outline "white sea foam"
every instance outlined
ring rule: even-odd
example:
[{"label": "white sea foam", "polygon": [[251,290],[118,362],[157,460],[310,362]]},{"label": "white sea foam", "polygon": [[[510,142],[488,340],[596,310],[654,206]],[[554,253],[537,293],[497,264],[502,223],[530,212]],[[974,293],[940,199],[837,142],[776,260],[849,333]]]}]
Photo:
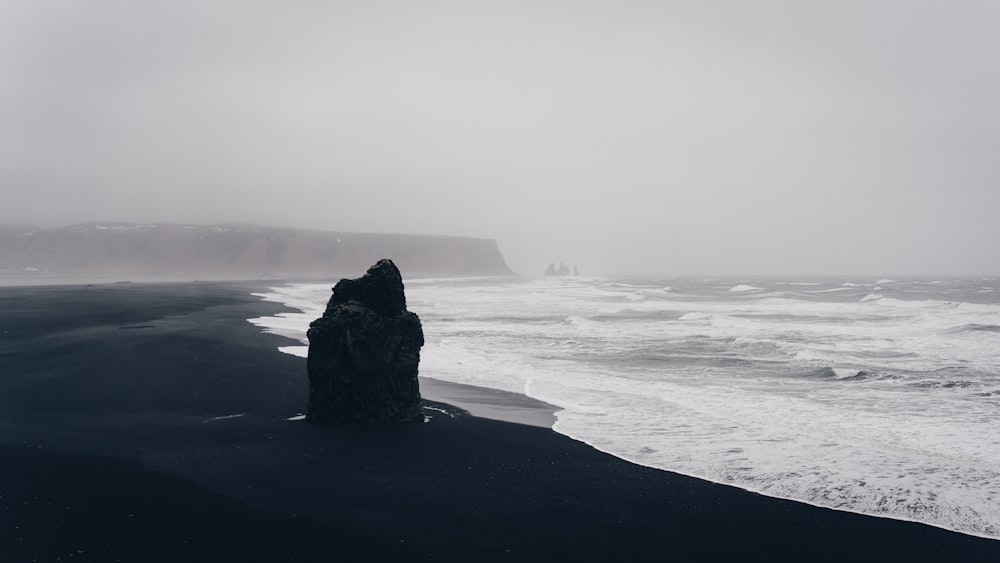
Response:
[{"label": "white sea foam", "polygon": [[216,421],[232,419],[236,418],[240,418],[246,416],[246,413],[239,413],[237,414],[227,415],[215,417],[208,419],[204,420],[203,423],[213,422]]},{"label": "white sea foam", "polygon": [[835,288],[820,290],[808,291],[805,293],[817,293],[815,294],[824,293],[830,293],[837,292],[850,291],[853,289],[850,287],[839,287]]},{"label": "white sea foam", "polygon": [[278,348],[279,351],[292,355],[305,358],[308,357],[308,345],[303,345],[301,346],[283,346]]},{"label": "white sea foam", "polygon": [[[1000,538],[1000,441],[994,428],[1000,403],[1000,350],[992,327],[1000,326],[1000,303],[964,301],[952,293],[954,285],[920,285],[920,299],[900,299],[918,286],[896,281],[891,296],[862,297],[863,289],[845,299],[845,292],[800,294],[773,292],[773,284],[744,296],[719,280],[675,280],[676,294],[663,292],[662,283],[640,280],[509,280],[407,282],[409,308],[421,315],[427,343],[422,351],[421,374],[444,380],[524,393],[563,408],[554,429],[633,462],[736,485],[766,494],[839,509],[924,522],[977,535]],[[327,285],[278,287],[265,298],[294,305],[306,311],[252,320],[256,324],[304,343],[308,322],[320,314],[331,291]],[[992,300],[978,280],[965,294]],[[304,356],[305,345],[281,348]],[[629,301],[637,292],[646,299]]]},{"label": "white sea foam", "polygon": [[764,289],[759,287],[743,284],[739,284],[729,289],[730,292],[736,293],[756,291],[761,291]]}]

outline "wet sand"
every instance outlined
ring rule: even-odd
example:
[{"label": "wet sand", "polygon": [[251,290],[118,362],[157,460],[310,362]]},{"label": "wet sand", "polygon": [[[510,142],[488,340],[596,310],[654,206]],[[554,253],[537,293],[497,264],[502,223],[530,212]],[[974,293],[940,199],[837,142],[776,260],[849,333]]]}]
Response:
[{"label": "wet sand", "polygon": [[0,296],[0,561],[253,561],[379,560],[398,555],[420,560],[544,561],[648,558],[675,561],[769,560],[774,561],[1000,561],[1000,543],[917,524],[836,512],[630,464],[548,430],[552,409],[525,397],[424,379],[426,424],[326,428],[291,419],[304,409],[308,390],[303,359],[277,352],[287,339],[262,333],[245,320],[279,311],[280,305],[258,301],[249,294],[263,288],[241,282],[2,288]]}]

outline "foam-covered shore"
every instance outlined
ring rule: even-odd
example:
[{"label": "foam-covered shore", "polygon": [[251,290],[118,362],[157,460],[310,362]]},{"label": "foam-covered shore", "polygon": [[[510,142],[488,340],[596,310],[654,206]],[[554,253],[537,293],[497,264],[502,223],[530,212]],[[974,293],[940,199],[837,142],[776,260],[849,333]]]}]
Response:
[{"label": "foam-covered shore", "polygon": [[0,560],[158,561],[281,560],[321,559],[374,560],[399,555],[429,559],[546,561],[649,557],[706,561],[747,560],[997,560],[1000,543],[917,524],[850,514],[772,498],[626,462],[542,427],[471,416],[456,406],[506,411],[508,418],[542,415],[546,407],[517,395],[424,380],[425,396],[452,400],[456,404],[426,402],[427,424],[329,428],[289,419],[301,412],[308,392],[303,359],[276,351],[283,337],[263,333],[245,320],[281,311],[281,307],[250,296],[259,287],[233,283],[14,288],[0,290],[0,468]]},{"label": "foam-covered shore", "polygon": [[[996,400],[1000,395],[1000,354],[990,334],[1000,323],[1000,301],[980,290],[997,284],[983,278],[942,281],[845,280],[584,278],[408,280],[408,306],[424,320],[426,344],[422,352],[421,373],[446,381],[522,393],[560,408],[554,430],[629,461],[778,497],[841,510],[920,522],[973,535],[1000,539],[1000,444],[995,439]],[[255,324],[302,343],[280,349],[305,356],[308,322],[320,315],[331,290],[325,283],[276,286],[260,297],[301,310],[252,320]]]}]

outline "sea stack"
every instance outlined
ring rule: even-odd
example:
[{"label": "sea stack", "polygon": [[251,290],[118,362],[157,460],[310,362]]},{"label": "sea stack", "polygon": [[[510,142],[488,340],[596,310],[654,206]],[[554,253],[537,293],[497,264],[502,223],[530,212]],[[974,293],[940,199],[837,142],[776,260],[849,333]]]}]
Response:
[{"label": "sea stack", "polygon": [[307,334],[310,342],[307,365],[310,388],[307,415],[308,421],[328,423],[415,422],[423,420],[418,378],[419,351],[424,342],[421,324],[417,315],[406,310],[404,288],[400,272],[391,260],[382,259],[358,279],[342,279],[336,284],[323,316],[312,322]]}]

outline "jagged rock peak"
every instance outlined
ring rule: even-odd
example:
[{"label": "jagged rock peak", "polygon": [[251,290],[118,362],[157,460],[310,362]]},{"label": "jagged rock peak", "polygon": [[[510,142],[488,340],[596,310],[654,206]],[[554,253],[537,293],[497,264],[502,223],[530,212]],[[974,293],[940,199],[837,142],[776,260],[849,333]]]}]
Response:
[{"label": "jagged rock peak", "polygon": [[369,268],[363,277],[355,279],[341,279],[333,289],[333,295],[329,301],[327,309],[352,301],[355,301],[382,314],[398,314],[406,309],[405,293],[401,275],[394,263],[388,259],[381,259],[376,264]]}]

